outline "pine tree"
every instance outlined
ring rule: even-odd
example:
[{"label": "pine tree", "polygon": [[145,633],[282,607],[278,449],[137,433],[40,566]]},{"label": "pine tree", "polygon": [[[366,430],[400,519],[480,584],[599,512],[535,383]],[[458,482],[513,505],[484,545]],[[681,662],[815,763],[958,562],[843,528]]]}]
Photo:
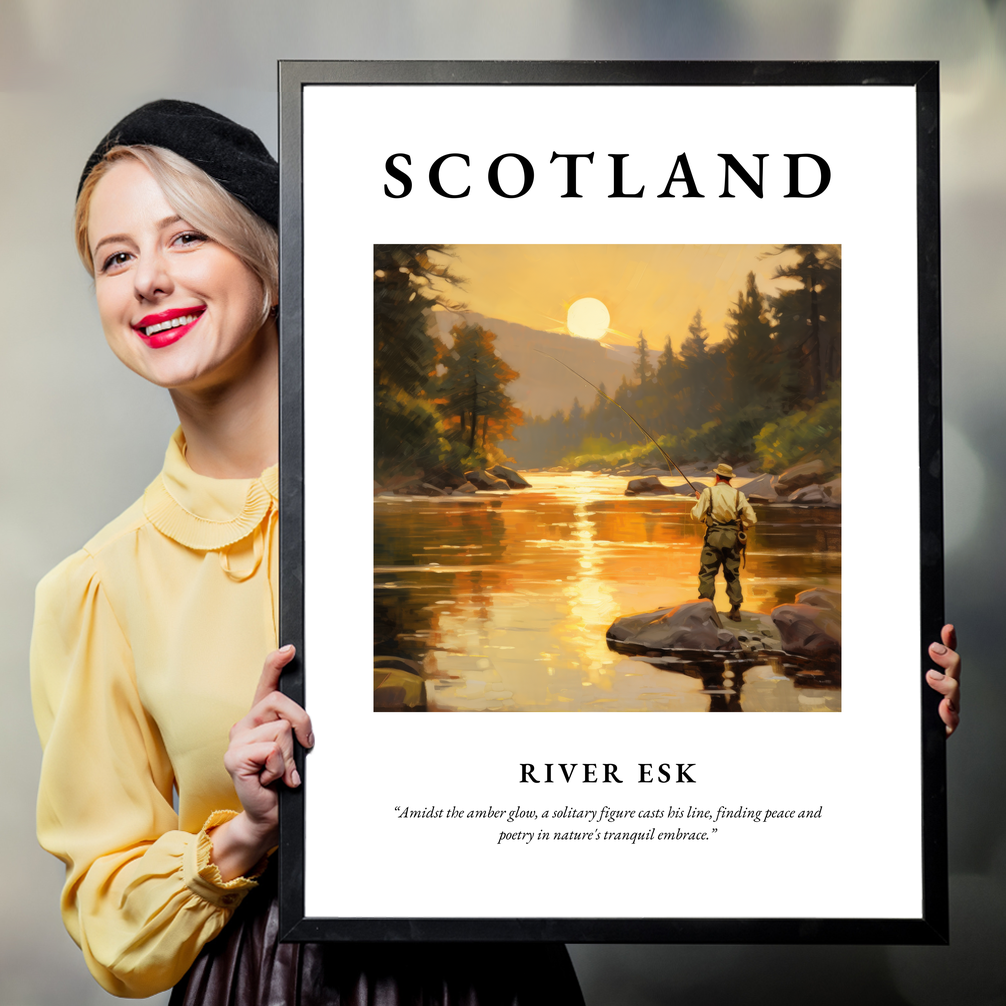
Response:
[{"label": "pine tree", "polygon": [[451,331],[453,343],[450,349],[444,348],[440,355],[441,374],[438,381],[437,401],[444,416],[444,428],[467,446],[469,453],[475,453],[477,444],[484,450],[488,443],[509,438],[522,415],[504,391],[504,386],[520,376],[494,352],[495,334],[479,325],[458,324]]},{"label": "pine tree", "polygon": [[640,331],[636,346],[638,356],[636,364],[634,369],[640,386],[646,385],[651,378],[653,373],[652,363],[649,358],[647,341],[642,331]]},{"label": "pine tree", "polygon": [[749,272],[745,290],[738,292],[736,301],[727,311],[730,322],[726,325],[730,336],[726,350],[730,393],[734,410],[741,410],[753,403],[769,406],[774,403],[778,386],[779,367],[771,322],[767,314],[764,299],[758,288],[754,272]]},{"label": "pine tree", "polygon": [[709,333],[703,324],[701,308],[697,310],[688,328],[688,335],[681,345],[682,384],[684,389],[684,421],[691,427],[698,427],[708,421],[713,412],[719,394],[714,394],[713,379],[716,368],[713,358],[714,352],[707,347]]},{"label": "pine tree", "polygon": [[446,290],[459,281],[450,272],[449,265],[436,262],[433,256],[448,256],[451,250],[445,245],[376,245],[374,251],[374,447],[376,467],[382,475],[420,470],[442,461],[442,434],[438,414],[430,399],[441,343],[432,332],[432,308],[436,304],[456,309],[460,308],[445,293],[435,291],[434,283]]},{"label": "pine tree", "polygon": [[777,266],[772,278],[796,279],[801,285],[800,289],[783,291],[773,299],[771,305],[777,320],[777,335],[781,348],[797,372],[797,397],[810,402],[818,400],[825,394],[830,383],[839,379],[841,370],[841,249],[835,245],[779,245],[770,253],[775,256],[794,251],[798,257],[794,264]]}]

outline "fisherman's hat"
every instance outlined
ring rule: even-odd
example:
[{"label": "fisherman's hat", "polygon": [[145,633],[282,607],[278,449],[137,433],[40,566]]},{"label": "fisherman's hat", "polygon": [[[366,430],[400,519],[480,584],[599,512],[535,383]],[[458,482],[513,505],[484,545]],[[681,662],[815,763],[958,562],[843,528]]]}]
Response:
[{"label": "fisherman's hat", "polygon": [[715,474],[727,479],[731,479],[735,476],[732,467],[724,463],[720,463],[713,471]]}]

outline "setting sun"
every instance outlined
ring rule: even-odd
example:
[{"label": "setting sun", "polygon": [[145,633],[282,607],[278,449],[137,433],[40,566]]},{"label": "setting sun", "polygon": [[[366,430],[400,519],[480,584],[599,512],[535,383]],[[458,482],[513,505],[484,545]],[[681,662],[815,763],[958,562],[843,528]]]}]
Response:
[{"label": "setting sun", "polygon": [[574,336],[596,340],[600,339],[607,333],[610,322],[609,311],[601,301],[595,298],[581,298],[574,302],[568,309],[566,325],[568,329]]}]

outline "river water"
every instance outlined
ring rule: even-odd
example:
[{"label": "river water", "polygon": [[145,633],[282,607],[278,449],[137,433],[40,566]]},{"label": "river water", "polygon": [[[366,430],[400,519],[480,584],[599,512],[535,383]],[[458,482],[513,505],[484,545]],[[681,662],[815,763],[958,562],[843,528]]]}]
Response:
[{"label": "river water", "polygon": [[[841,708],[841,689],[798,686],[777,664],[749,667],[725,690],[699,678],[608,650],[604,634],[615,618],[696,600],[698,559],[704,529],[689,518],[694,499],[682,497],[625,497],[626,478],[578,472],[526,474],[533,488],[496,494],[480,493],[467,499],[382,496],[375,498],[375,652],[407,657],[423,665],[430,710],[605,711],[835,711]],[[742,572],[745,611],[767,613],[805,589],[822,586],[841,590],[841,510],[777,505],[755,507],[758,523],[750,534],[746,567]],[[728,609],[721,577],[717,579],[716,605],[721,612]]]}]

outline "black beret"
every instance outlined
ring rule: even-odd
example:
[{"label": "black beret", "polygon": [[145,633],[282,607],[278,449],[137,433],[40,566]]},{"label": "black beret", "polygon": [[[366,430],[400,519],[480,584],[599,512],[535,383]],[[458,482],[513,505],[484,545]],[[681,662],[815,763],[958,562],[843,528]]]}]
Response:
[{"label": "black beret", "polygon": [[279,220],[279,165],[255,133],[228,118],[198,104],[174,99],[161,99],[144,105],[129,114],[111,129],[89,158],[81,177],[77,193],[78,197],[88,174],[113,146],[149,145],[169,149],[199,167],[252,211],[276,228]]}]

